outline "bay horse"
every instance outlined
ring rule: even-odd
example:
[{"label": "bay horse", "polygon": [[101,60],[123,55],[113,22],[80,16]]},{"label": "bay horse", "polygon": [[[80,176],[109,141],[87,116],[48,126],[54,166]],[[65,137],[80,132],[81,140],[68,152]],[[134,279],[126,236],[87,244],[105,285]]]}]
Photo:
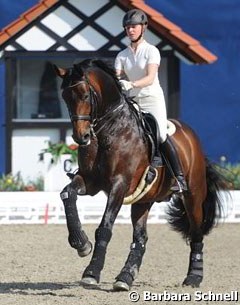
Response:
[{"label": "bay horse", "polygon": [[62,95],[67,106],[72,124],[74,141],[79,144],[78,157],[78,163],[79,169],[70,182],[62,191],[60,195],[64,205],[70,245],[77,250],[79,256],[83,257],[91,253],[93,247],[82,227],[76,205],[78,195],[94,195],[103,190],[107,196],[107,202],[101,222],[95,232],[95,242],[92,257],[82,276],[82,284],[97,285],[100,280],[100,275],[103,268],[108,244],[111,238],[114,223],[120,209],[126,198],[135,198],[135,203],[131,205],[131,218],[133,229],[133,236],[129,254],[123,267],[117,276],[112,288],[117,291],[130,289],[140,269],[148,238],[147,231],[147,221],[149,212],[154,202],[161,202],[174,195],[168,211],[168,221],[173,228],[181,233],[190,245],[190,254],[188,272],[182,284],[198,288],[203,278],[203,236],[208,234],[216,222],[221,209],[221,202],[218,191],[223,184],[223,179],[213,165],[205,156],[202,149],[198,138],[191,128],[177,120],[173,120],[176,130],[171,136],[180,157],[188,185],[189,191],[180,194],[172,193],[171,188],[175,182],[170,170],[166,165],[155,168],[156,176],[151,186],[141,197],[136,192],[144,180],[146,170],[150,165],[150,159],[149,155],[150,145],[146,138],[138,118],[134,113],[132,107],[125,97],[113,69],[101,60],[86,59],[70,68],[61,68],[54,65],[55,72],[62,80]]}]

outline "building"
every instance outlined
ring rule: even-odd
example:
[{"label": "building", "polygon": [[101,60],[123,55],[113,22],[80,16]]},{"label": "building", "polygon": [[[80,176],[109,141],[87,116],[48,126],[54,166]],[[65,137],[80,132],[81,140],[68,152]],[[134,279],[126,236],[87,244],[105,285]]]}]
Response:
[{"label": "building", "polygon": [[20,171],[26,177],[33,177],[46,170],[45,166],[39,160],[39,154],[46,145],[46,141],[56,142],[61,141],[71,142],[71,126],[65,106],[61,98],[61,93],[59,89],[59,81],[53,73],[51,67],[52,63],[62,66],[70,66],[75,62],[91,57],[106,59],[110,62],[114,60],[117,53],[129,43],[121,26],[123,17],[126,11],[132,8],[139,8],[145,11],[149,19],[149,26],[146,35],[147,40],[159,48],[162,58],[160,78],[165,94],[169,116],[177,117],[179,113],[179,96],[180,92],[179,65],[181,61],[191,64],[208,64],[214,62],[217,58],[194,38],[190,36],[156,10],[149,6],[142,0],[131,1],[127,0],[110,1],[106,0],[92,0],[88,2],[81,0],[42,0],[23,14],[14,22],[4,28],[0,33],[0,48],[1,52],[0,75],[2,89],[4,93],[0,98],[0,106],[2,110],[0,120],[0,131],[2,138],[2,150],[0,156],[0,172],[14,172]]}]

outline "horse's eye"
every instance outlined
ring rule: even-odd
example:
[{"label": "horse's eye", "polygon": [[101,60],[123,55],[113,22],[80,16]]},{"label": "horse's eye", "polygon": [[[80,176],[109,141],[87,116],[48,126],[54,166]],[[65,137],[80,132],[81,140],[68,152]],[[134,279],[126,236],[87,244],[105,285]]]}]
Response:
[{"label": "horse's eye", "polygon": [[85,93],[83,97],[84,99],[85,100],[89,99],[89,93]]}]

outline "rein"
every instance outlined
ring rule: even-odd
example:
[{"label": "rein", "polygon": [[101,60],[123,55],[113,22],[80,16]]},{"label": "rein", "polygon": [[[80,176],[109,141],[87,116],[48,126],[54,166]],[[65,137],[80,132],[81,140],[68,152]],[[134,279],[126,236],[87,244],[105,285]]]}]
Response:
[{"label": "rein", "polygon": [[[123,108],[124,104],[123,102],[122,102],[114,108],[112,108],[106,113],[101,117],[96,120],[94,127],[97,126],[102,125],[96,130],[95,133],[97,134],[105,127],[107,123],[114,119],[116,119],[115,118],[119,111]],[[102,123],[104,124],[101,125],[101,122]],[[102,121],[106,120],[105,121],[105,122]],[[122,100],[122,98],[120,99]],[[110,116],[111,114],[111,118]]]}]

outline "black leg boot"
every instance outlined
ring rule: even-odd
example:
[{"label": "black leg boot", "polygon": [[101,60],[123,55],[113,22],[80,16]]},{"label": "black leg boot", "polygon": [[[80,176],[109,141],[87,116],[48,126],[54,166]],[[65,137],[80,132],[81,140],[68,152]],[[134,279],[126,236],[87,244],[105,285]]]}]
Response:
[{"label": "black leg boot", "polygon": [[181,193],[188,190],[187,184],[184,176],[181,164],[179,159],[178,154],[174,146],[174,145],[169,136],[167,136],[166,140],[162,143],[160,148],[163,152],[165,157],[168,161],[173,171],[173,173],[176,179],[177,185],[172,187],[171,190],[181,192]]}]

